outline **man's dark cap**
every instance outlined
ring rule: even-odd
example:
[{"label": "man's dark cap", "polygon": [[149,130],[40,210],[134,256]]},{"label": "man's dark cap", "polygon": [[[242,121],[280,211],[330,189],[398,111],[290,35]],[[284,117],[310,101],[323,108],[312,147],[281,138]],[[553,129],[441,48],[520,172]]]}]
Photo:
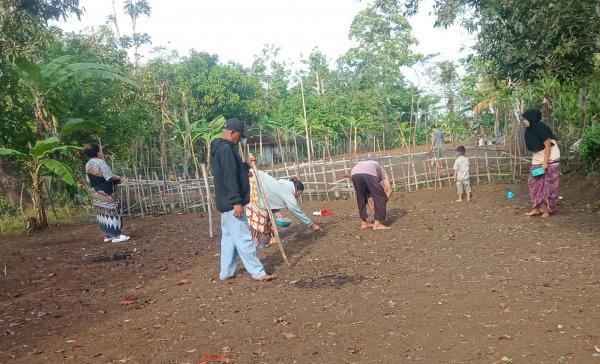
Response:
[{"label": "man's dark cap", "polygon": [[225,129],[233,131],[240,132],[242,137],[246,137],[245,128],[243,124],[239,119],[235,118],[231,118],[226,121],[224,128]]}]

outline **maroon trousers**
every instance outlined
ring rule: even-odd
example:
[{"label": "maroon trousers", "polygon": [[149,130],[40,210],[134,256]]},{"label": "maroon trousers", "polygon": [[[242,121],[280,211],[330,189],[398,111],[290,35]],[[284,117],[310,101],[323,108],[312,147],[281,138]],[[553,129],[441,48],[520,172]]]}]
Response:
[{"label": "maroon trousers", "polygon": [[352,176],[352,180],[356,194],[357,204],[361,220],[366,221],[368,217],[367,208],[367,201],[369,197],[373,197],[374,207],[374,219],[380,221],[384,221],[386,216],[386,211],[387,197],[385,191],[378,178],[369,174],[356,174]]}]

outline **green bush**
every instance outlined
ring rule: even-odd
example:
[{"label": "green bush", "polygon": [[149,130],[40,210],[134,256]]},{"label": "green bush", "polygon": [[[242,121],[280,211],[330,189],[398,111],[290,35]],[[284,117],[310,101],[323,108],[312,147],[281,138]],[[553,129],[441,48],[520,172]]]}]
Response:
[{"label": "green bush", "polygon": [[5,194],[1,191],[0,192],[0,217],[7,216],[17,216],[20,212],[20,208],[18,204],[11,204]]},{"label": "green bush", "polygon": [[582,140],[580,148],[580,154],[587,168],[591,171],[600,168],[600,123],[595,123],[587,130]]}]

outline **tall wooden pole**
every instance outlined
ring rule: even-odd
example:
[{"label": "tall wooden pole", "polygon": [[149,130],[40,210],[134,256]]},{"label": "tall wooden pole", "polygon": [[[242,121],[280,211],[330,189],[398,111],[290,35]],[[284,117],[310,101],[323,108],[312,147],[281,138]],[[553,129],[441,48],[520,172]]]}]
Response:
[{"label": "tall wooden pole", "polygon": [[205,164],[201,164],[202,173],[206,191],[207,200],[207,204],[209,219],[209,234],[210,238],[214,238],[213,229],[212,209],[211,202],[211,197],[209,184],[207,174],[208,176],[207,170]]},{"label": "tall wooden pole", "polygon": [[310,140],[308,124],[307,117],[305,101],[303,86],[303,81],[301,76],[300,80],[301,90],[302,103],[303,107],[304,122],[306,137],[307,152],[309,165],[311,162],[311,155]]},{"label": "tall wooden pole", "polygon": [[286,264],[290,265],[288,258],[283,247],[283,245],[279,235],[275,219],[269,203],[267,198],[262,187],[260,180],[257,166],[255,161],[252,161],[252,167],[254,171],[254,176],[257,186],[259,194],[259,201],[262,200],[267,211],[272,224],[272,226],[279,249],[283,259]]}]

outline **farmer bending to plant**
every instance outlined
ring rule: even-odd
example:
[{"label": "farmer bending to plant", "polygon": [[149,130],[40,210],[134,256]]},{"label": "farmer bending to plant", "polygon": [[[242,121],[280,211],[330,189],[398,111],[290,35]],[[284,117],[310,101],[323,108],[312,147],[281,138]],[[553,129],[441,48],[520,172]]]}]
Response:
[{"label": "farmer bending to plant", "polygon": [[[373,228],[377,230],[390,229],[390,227],[383,225],[386,215],[386,205],[392,194],[392,187],[385,170],[377,161],[371,160],[359,161],[352,169],[350,174],[344,177],[351,178],[356,194],[358,210],[361,221],[361,229]],[[373,199],[374,221],[373,225],[368,222],[367,204],[369,196]]]}]

